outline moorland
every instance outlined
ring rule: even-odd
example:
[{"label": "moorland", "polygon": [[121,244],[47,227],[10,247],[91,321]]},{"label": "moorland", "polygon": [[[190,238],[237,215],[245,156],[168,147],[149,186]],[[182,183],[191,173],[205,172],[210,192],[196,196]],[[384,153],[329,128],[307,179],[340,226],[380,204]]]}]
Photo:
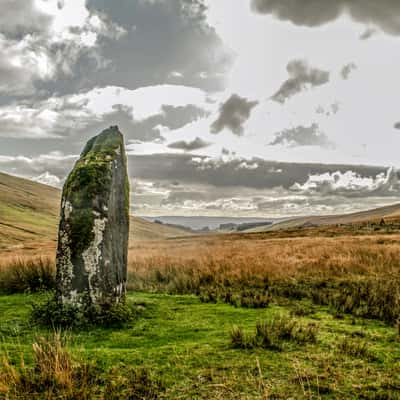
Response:
[{"label": "moorland", "polygon": [[351,216],[303,218],[250,232],[196,235],[185,230],[153,223],[132,216],[129,252],[128,304],[134,309],[135,318],[128,323],[96,327],[48,328],[35,324],[31,318],[32,308],[47,298],[54,287],[54,262],[60,194],[57,189],[0,173],[0,398],[47,399],[312,399],[395,399],[400,398],[400,206],[396,205]]}]

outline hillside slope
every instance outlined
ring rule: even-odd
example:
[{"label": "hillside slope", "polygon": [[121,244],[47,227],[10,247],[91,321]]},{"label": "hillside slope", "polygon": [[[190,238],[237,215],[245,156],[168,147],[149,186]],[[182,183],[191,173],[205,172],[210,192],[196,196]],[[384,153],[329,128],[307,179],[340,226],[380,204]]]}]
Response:
[{"label": "hillside slope", "polygon": [[300,217],[284,221],[271,226],[263,226],[248,230],[245,232],[266,232],[284,229],[291,229],[304,227],[337,225],[340,224],[354,224],[372,221],[378,221],[383,218],[386,219],[393,219],[400,218],[400,203],[392,205],[365,211],[355,213],[339,215],[318,216]]},{"label": "hillside slope", "polygon": [[[61,194],[60,190],[52,187],[28,180],[0,173],[0,249],[32,242],[56,242],[57,236],[60,198]],[[137,217],[131,217],[130,240],[149,240],[188,235],[190,232],[177,228],[156,224]]]}]

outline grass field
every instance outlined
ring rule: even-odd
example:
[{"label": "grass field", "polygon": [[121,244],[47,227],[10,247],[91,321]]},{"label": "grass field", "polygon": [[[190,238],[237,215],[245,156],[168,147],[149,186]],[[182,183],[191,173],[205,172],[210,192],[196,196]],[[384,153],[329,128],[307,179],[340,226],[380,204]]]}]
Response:
[{"label": "grass field", "polygon": [[[277,399],[400,399],[400,221],[396,213],[397,206],[362,215],[362,220],[347,224],[337,223],[329,226],[287,227],[283,230],[257,233],[190,236],[185,231],[133,218],[129,245],[128,288],[128,304],[134,308],[134,320],[123,325],[57,331],[40,327],[30,319],[32,309],[49,296],[54,285],[54,263],[59,192],[55,189],[0,174],[0,220],[3,224],[0,234],[0,399]],[[372,220],[364,220],[365,215],[373,216]]]},{"label": "grass field", "polygon": [[[352,229],[350,233],[326,231],[312,232],[298,231],[299,238],[293,232],[249,235],[221,235],[154,241],[138,241],[130,244],[128,301],[138,309],[135,321],[121,328],[101,328],[65,332],[68,338],[67,350],[78,365],[89,365],[101,379],[90,386],[90,394],[73,391],[73,396],[62,397],[58,387],[60,398],[109,398],[109,382],[114,382],[122,388],[115,398],[208,399],[357,399],[400,399],[400,339],[397,319],[400,314],[400,235],[392,231],[365,231]],[[0,330],[3,354],[20,370],[22,353],[27,368],[33,365],[33,344],[53,332],[32,326],[28,319],[31,302],[43,298],[42,294],[17,294],[0,297]],[[304,340],[286,332],[282,334],[280,324],[271,324],[270,333],[274,346],[264,340],[254,340],[256,325],[278,320],[285,315],[290,323],[299,324],[293,331],[302,334],[310,327],[316,332],[316,340]],[[138,380],[123,376],[131,368],[147,371],[140,384],[141,390],[137,393]],[[158,384],[149,393],[144,388],[152,385],[149,376]],[[7,274],[8,268],[3,264],[2,275]],[[3,372],[3,388],[7,380]]]},{"label": "grass field", "polygon": [[[314,307],[307,301],[300,305],[311,313],[295,319],[314,324],[318,327],[317,343],[306,343],[284,342],[280,351],[258,348],[246,349],[234,348],[230,342],[230,333],[236,324],[249,333],[254,331],[256,323],[298,311],[299,304],[274,305],[264,309],[251,309],[237,308],[224,304],[203,304],[194,296],[180,296],[137,293],[129,295],[129,301],[140,306],[141,310],[136,321],[122,329],[96,329],[88,331],[67,332],[69,344],[68,348],[74,360],[91,364],[98,374],[113,370],[115,380],[129,367],[148,369],[154,378],[162,380],[162,385],[158,391],[158,398],[173,399],[239,399],[336,398],[393,399],[398,398],[400,371],[400,348],[396,331],[380,322],[349,317],[335,318],[327,309]],[[41,336],[48,335],[47,331],[32,328],[27,322],[30,302],[38,296],[14,295],[0,298],[2,351],[18,365],[23,354],[26,364],[32,362],[32,344]],[[101,398],[101,389],[95,394]],[[3,387],[8,384],[2,380]]]}]

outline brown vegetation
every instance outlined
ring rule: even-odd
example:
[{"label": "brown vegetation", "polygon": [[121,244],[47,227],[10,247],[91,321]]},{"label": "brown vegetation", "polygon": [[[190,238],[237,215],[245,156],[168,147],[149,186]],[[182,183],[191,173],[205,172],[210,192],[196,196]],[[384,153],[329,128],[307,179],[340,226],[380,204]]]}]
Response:
[{"label": "brown vegetation", "polygon": [[[214,235],[155,241],[132,241],[129,256],[129,276],[128,289],[134,290],[198,295],[205,302],[223,301],[236,306],[255,308],[267,307],[273,299],[310,299],[316,304],[332,306],[337,313],[349,313],[362,317],[376,318],[392,324],[396,322],[400,314],[400,234],[376,232],[368,234],[340,234],[330,237],[319,234],[301,237],[292,237],[292,232],[272,233],[259,234]],[[3,283],[11,291],[33,291],[41,289],[41,282],[51,268],[48,261],[45,268],[36,262],[35,273],[30,273],[29,260],[12,262],[10,256],[0,260],[0,272]],[[326,228],[325,233],[333,228]],[[305,230],[298,230],[299,235]],[[8,290],[2,286],[3,292]]]},{"label": "brown vegetation", "polygon": [[142,242],[131,249],[129,269],[129,289],[185,294],[189,293],[200,295],[204,301],[223,301],[236,305],[243,305],[241,299],[245,298],[245,304],[255,307],[262,302],[265,306],[269,303],[268,295],[276,298],[297,299],[308,298],[317,304],[333,306],[338,312],[350,313],[363,317],[375,318],[394,324],[400,314],[400,238],[398,234],[386,235],[382,234],[358,236],[346,235],[332,238],[326,237],[311,237],[271,239],[267,234],[250,235],[210,236],[158,242]]}]

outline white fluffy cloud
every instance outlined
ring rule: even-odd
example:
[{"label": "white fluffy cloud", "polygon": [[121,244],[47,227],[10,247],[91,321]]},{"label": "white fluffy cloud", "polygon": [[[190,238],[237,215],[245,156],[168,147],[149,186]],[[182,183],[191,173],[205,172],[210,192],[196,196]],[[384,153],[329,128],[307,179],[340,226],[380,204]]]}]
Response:
[{"label": "white fluffy cloud", "polygon": [[62,180],[58,177],[46,171],[38,176],[32,178],[32,180],[40,183],[48,185],[48,186],[59,187],[61,186]]},{"label": "white fluffy cloud", "polygon": [[65,178],[66,174],[72,167],[78,156],[74,155],[66,155],[60,152],[52,152],[47,154],[43,154],[36,157],[16,156],[0,156],[0,170],[11,174],[18,175],[39,181],[43,183],[59,183]]},{"label": "white fluffy cloud", "polygon": [[389,168],[386,173],[381,173],[373,177],[362,176],[350,170],[344,173],[339,172],[310,175],[307,181],[303,184],[296,183],[292,186],[291,190],[305,194],[339,195],[344,196],[394,196],[400,194],[400,183],[398,171],[394,168]]},{"label": "white fluffy cloud", "polygon": [[31,35],[26,35],[22,40],[11,40],[6,38],[1,32],[0,26],[0,93],[10,93],[19,95],[24,93],[29,94],[33,92],[33,82],[40,79],[43,80],[52,78],[54,76],[56,69],[47,47],[43,43],[38,43],[36,38]]},{"label": "white fluffy cloud", "polygon": [[175,107],[193,104],[203,108],[209,108],[209,104],[207,104],[207,96],[205,92],[200,89],[176,85],[158,85],[140,88],[135,90],[131,90],[120,87],[111,86],[102,88],[97,88],[83,94],[72,96],[70,98],[72,102],[85,102],[87,109],[97,115],[109,113],[113,111],[113,105],[120,104],[133,107],[133,115],[136,120],[142,120],[162,112],[162,106],[167,105]]},{"label": "white fluffy cloud", "polygon": [[71,129],[77,129],[83,127],[95,117],[92,112],[85,107],[84,102],[72,101],[68,97],[64,98],[55,98],[34,104],[25,104],[0,107],[0,137],[19,138],[29,138],[38,139],[60,137],[66,132]]},{"label": "white fluffy cloud", "polygon": [[[83,52],[91,51],[90,55],[97,61],[99,67],[106,62],[95,50],[98,38],[104,36],[117,39],[126,33],[124,29],[118,26],[101,14],[91,14],[87,8],[85,0],[64,1],[48,0],[27,0],[24,5],[20,4],[12,11],[15,5],[9,4],[9,0],[1,0],[0,5],[3,12],[3,6],[7,11],[0,20],[0,94],[27,95],[34,93],[34,82],[56,79],[58,73],[71,74],[73,66]],[[14,19],[13,23],[9,22]]]}]

